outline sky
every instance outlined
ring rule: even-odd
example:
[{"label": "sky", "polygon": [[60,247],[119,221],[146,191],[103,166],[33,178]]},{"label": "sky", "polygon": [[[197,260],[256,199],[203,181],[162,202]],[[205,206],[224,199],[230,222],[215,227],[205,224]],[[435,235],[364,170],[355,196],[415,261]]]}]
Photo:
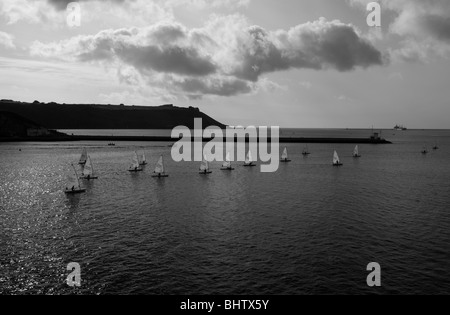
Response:
[{"label": "sky", "polygon": [[[84,0],[78,2],[79,11],[73,11],[69,0],[0,0],[0,99],[66,103],[148,105],[172,104],[183,107],[197,107],[220,122],[231,125],[252,125],[303,128],[390,128],[398,124],[420,129],[450,129],[450,0],[379,0],[381,26],[368,26],[367,0]],[[79,12],[80,26],[73,26],[73,15]]]}]

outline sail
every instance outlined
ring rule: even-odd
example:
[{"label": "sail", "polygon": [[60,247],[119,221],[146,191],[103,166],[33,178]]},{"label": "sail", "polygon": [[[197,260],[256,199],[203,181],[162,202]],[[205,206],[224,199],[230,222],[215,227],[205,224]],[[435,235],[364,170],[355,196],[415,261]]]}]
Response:
[{"label": "sail", "polygon": [[227,153],[225,162],[223,163],[223,167],[226,168],[231,168],[231,164],[230,153]]},{"label": "sail", "polygon": [[308,146],[306,145],[303,150],[304,155],[305,153],[309,153],[308,148]]},{"label": "sail", "polygon": [[71,189],[73,187],[76,189],[80,188],[80,184],[78,178],[75,168],[72,163],[72,169],[73,173],[70,173],[68,176],[68,181],[67,188]]},{"label": "sail", "polygon": [[336,151],[334,151],[333,162],[333,164],[339,164],[340,162],[339,156],[338,155]]},{"label": "sail", "polygon": [[145,163],[146,161],[145,153],[143,153],[142,159],[142,163]]},{"label": "sail", "polygon": [[287,148],[285,148],[281,157],[282,160],[286,160],[288,159],[288,155]]},{"label": "sail", "polygon": [[158,161],[155,168],[154,173],[160,174],[164,174],[165,172],[164,164],[163,160],[163,156],[161,156]]},{"label": "sail", "polygon": [[86,148],[83,148],[83,149],[79,162],[79,164],[85,164],[87,160],[87,152]]},{"label": "sail", "polygon": [[135,152],[132,160],[132,166],[130,167],[135,168],[139,168],[139,161],[138,157],[137,152]]},{"label": "sail", "polygon": [[73,173],[69,174],[67,180],[68,180],[67,187],[67,188],[71,189],[72,187],[77,188],[79,187],[78,182],[75,176],[75,174],[71,174]]},{"label": "sail", "polygon": [[206,158],[206,156],[205,156],[200,167],[200,171],[207,171],[209,170],[209,166],[208,162]]},{"label": "sail", "polygon": [[253,161],[251,151],[249,151],[246,158],[245,163],[248,164],[252,163]]},{"label": "sail", "polygon": [[93,168],[91,160],[89,156],[88,157],[86,163],[84,166],[82,173],[83,176],[88,176],[88,175],[92,176],[93,174]]},{"label": "sail", "polygon": [[354,156],[359,156],[359,149],[357,144],[356,146],[353,153]]}]

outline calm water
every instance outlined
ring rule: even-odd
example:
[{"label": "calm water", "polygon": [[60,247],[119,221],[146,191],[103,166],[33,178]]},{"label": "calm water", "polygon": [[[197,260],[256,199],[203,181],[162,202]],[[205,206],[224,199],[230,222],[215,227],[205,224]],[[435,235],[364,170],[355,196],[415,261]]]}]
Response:
[{"label": "calm water", "polygon": [[[231,173],[219,171],[220,163],[213,163],[213,173],[208,177],[198,175],[198,162],[173,163],[170,158],[170,148],[164,143],[116,143],[116,148],[100,142],[78,143],[38,143],[0,144],[0,294],[63,294],[76,292],[86,294],[343,294],[363,293],[450,294],[450,131],[412,131],[383,131],[383,136],[395,143],[391,145],[360,145],[362,159],[351,159],[352,145],[309,144],[312,155],[304,159],[301,144],[287,145],[293,163],[282,165],[277,173],[263,174],[256,168],[250,169],[239,166]],[[89,191],[83,195],[68,197],[63,194],[70,163],[78,160],[81,146],[87,146],[100,180],[85,184]],[[127,172],[132,150],[145,151],[150,164],[143,173],[132,175]],[[82,269],[82,286],[74,291],[65,284],[68,262],[79,262]],[[367,264],[373,261],[380,263],[382,270],[382,288],[373,289],[366,287]],[[152,167],[160,153],[165,155],[169,178],[162,180],[151,179]],[[367,135],[369,131],[283,131],[320,135]],[[334,148],[340,153],[344,168],[334,168],[330,165]],[[437,142],[441,148],[425,156],[419,153],[424,144],[431,148]]]}]

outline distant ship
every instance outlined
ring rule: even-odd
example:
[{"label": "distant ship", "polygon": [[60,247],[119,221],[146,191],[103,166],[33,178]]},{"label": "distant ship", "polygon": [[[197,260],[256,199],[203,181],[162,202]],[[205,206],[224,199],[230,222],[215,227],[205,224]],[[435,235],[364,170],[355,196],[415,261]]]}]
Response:
[{"label": "distant ship", "polygon": [[401,125],[396,125],[394,128],[394,130],[407,130],[407,128],[405,126]]}]

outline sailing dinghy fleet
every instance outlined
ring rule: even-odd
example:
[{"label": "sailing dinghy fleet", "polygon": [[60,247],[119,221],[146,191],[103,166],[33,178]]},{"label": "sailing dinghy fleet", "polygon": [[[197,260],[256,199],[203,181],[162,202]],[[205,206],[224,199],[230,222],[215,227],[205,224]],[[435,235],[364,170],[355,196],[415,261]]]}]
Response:
[{"label": "sailing dinghy fleet", "polygon": [[[81,166],[81,176],[78,176],[75,166],[71,163],[71,172],[69,176],[68,184],[65,189],[64,192],[69,195],[86,192],[86,188],[82,187],[80,180],[91,180],[98,179],[91,158],[88,154],[86,148],[83,148],[78,164]],[[142,159],[140,160],[137,152],[135,151],[132,157],[132,163],[128,170],[129,172],[133,173],[142,172],[147,164],[145,153],[142,154]],[[158,160],[151,176],[154,178],[165,178],[169,176],[166,172],[163,155],[161,155]],[[205,155],[199,169],[199,174],[204,175],[212,174],[209,163]],[[226,171],[231,171],[235,170],[232,165],[232,162],[229,151],[222,165],[221,170]],[[243,166],[248,167],[252,167],[256,166],[253,159],[251,151],[249,149]],[[334,150],[332,166],[341,166],[343,165],[336,150]],[[280,161],[284,163],[291,162],[288,153],[288,149],[284,147]],[[354,149],[352,156],[355,158],[360,158],[360,156],[358,144]],[[307,156],[311,154],[307,146],[302,150],[302,155]],[[424,148],[424,152],[428,153],[428,151]]]}]

